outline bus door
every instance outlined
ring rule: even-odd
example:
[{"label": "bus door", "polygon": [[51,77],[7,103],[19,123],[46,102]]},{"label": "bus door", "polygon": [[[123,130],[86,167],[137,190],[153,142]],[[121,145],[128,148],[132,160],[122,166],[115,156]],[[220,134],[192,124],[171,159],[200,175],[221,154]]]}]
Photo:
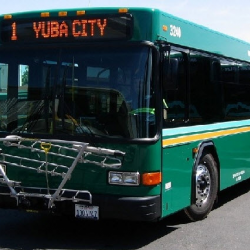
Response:
[{"label": "bus door", "polygon": [[187,125],[189,121],[189,56],[188,51],[182,51],[178,49],[171,49],[165,56],[163,66],[163,75],[162,79],[163,83],[163,105],[166,105],[167,113],[163,112],[163,118],[162,137],[163,141],[162,152],[162,164],[163,180],[162,191],[163,217],[171,213],[179,210],[189,205],[190,201],[192,168],[193,164],[192,159],[190,159],[191,153],[191,149],[188,145],[183,147],[183,146],[172,144],[170,139],[181,136],[181,132]]}]

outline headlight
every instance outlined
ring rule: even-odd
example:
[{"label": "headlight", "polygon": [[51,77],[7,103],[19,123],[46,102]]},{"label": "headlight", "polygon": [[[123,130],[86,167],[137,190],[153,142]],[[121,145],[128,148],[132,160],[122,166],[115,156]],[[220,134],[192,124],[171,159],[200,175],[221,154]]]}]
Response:
[{"label": "headlight", "polygon": [[118,185],[119,185],[138,186],[140,183],[140,174],[137,172],[118,172],[110,171],[109,174],[109,181],[108,179],[109,184]]}]

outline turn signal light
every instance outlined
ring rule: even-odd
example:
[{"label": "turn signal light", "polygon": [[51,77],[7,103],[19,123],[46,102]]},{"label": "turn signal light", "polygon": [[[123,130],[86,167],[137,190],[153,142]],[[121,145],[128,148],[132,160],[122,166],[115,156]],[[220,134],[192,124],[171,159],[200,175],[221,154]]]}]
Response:
[{"label": "turn signal light", "polygon": [[142,184],[148,186],[157,185],[161,183],[162,179],[162,177],[161,172],[156,172],[152,173],[144,173],[142,176]]}]

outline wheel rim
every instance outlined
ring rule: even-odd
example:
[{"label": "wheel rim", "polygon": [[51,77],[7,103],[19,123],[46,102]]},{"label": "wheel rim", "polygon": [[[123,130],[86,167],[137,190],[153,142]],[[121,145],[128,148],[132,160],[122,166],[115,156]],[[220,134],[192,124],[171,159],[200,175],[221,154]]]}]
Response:
[{"label": "wheel rim", "polygon": [[210,174],[206,166],[204,165],[198,165],[196,173],[196,203],[197,207],[202,207],[207,201],[210,194],[211,178]]}]

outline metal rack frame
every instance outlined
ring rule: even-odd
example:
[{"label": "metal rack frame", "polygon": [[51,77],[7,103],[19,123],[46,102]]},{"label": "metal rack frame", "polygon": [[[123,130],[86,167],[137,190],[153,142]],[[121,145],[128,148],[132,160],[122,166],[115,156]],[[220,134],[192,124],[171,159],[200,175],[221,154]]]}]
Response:
[{"label": "metal rack frame", "polygon": [[[17,204],[27,202],[27,198],[32,197],[47,199],[48,209],[53,209],[55,201],[61,201],[70,200],[73,202],[86,202],[92,205],[92,194],[87,190],[78,190],[64,189],[65,185],[70,179],[73,172],[78,163],[86,163],[93,164],[100,167],[105,168],[119,169],[121,167],[123,158],[125,153],[118,150],[113,150],[102,148],[89,146],[89,144],[84,142],[49,139],[37,139],[20,137],[20,136],[11,135],[4,138],[0,138],[0,144],[2,143],[5,149],[9,147],[14,147],[20,150],[20,154],[16,155],[5,153],[3,149],[0,149],[0,184],[9,188],[10,192],[10,196],[16,198]],[[22,183],[17,180],[10,180],[7,175],[6,170],[6,168],[14,167],[26,169],[34,171],[38,174],[44,174],[46,177],[47,193],[31,192],[24,191],[30,188],[23,188]],[[57,189],[50,189],[49,180],[48,176],[61,176],[62,180]],[[63,162],[71,162],[70,166],[62,164],[58,164],[52,160],[54,158],[61,158]],[[28,152],[31,156],[43,155],[44,160],[33,157],[22,156],[22,151]],[[89,156],[97,156],[97,160],[86,159]],[[35,187],[30,189],[31,190],[40,189]]]}]

